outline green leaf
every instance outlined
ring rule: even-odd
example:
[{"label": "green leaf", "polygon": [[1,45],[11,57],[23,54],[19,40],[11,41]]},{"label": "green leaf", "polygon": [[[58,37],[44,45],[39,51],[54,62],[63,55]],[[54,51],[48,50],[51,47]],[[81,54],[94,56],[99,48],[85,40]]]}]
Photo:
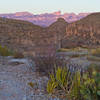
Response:
[{"label": "green leaf", "polygon": [[97,90],[97,95],[99,95],[100,97],[100,89],[98,92]]}]

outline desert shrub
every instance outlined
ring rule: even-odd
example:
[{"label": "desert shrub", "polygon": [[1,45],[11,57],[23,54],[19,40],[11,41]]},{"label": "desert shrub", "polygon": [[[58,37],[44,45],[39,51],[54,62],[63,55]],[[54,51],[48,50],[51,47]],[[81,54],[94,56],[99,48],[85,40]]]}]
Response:
[{"label": "desert shrub", "polygon": [[50,55],[48,56],[42,56],[34,57],[35,64],[36,68],[36,70],[42,74],[49,75],[50,72],[54,71],[55,67],[60,66],[65,66],[66,62],[65,63],[65,58],[64,57],[60,58],[55,55],[51,56]]},{"label": "desert shrub", "polygon": [[3,56],[12,56],[13,54],[14,53],[5,46],[1,46],[0,44],[0,55]]},{"label": "desert shrub", "polygon": [[92,49],[91,52],[92,55],[95,56],[100,57],[100,48],[95,48],[97,49]]},{"label": "desert shrub", "polygon": [[93,71],[100,72],[100,66],[96,64],[90,64],[87,69],[86,71],[87,71],[91,74]]},{"label": "desert shrub", "polygon": [[79,70],[81,71],[85,71],[84,70],[81,66],[81,65],[76,64],[72,62],[71,61],[69,57],[69,59],[65,59],[67,58],[63,55],[54,55],[50,56],[51,55],[47,56],[35,56],[33,59],[35,63],[36,69],[36,71],[46,75],[50,75],[48,74],[55,71],[54,69],[60,67],[58,66],[64,67],[68,67],[68,68],[71,72]]},{"label": "desert shrub", "polygon": [[47,85],[47,92],[52,95],[52,94],[59,97],[60,98],[65,98],[69,100],[100,100],[100,72],[97,70],[100,70],[100,68],[93,65],[90,65],[92,66],[88,68],[85,72],[81,74],[80,71],[76,71],[75,73],[71,73],[69,69],[65,68],[60,68],[56,69],[55,73],[51,73],[50,76],[50,78]]},{"label": "desert shrub", "polygon": [[86,73],[83,74],[82,80],[82,84],[80,88],[80,91],[82,96],[84,100],[100,100],[100,67],[94,64],[93,64],[89,66]]},{"label": "desert shrub", "polygon": [[100,92],[99,94],[100,90],[100,84],[99,86],[100,82],[100,73],[98,77],[98,72],[97,74],[96,72],[94,76],[94,71],[92,74],[93,74],[91,78],[88,73],[83,75],[83,81],[81,86],[80,89],[81,94],[84,100],[99,100],[100,98]]},{"label": "desert shrub", "polygon": [[67,52],[71,49],[62,48],[60,49],[58,49],[57,52]]},{"label": "desert shrub", "polygon": [[24,58],[24,57],[23,53],[19,52],[15,52],[13,56],[15,58]]},{"label": "desert shrub", "polygon": [[87,59],[91,61],[96,61],[100,62],[100,57],[92,56],[87,56]]}]

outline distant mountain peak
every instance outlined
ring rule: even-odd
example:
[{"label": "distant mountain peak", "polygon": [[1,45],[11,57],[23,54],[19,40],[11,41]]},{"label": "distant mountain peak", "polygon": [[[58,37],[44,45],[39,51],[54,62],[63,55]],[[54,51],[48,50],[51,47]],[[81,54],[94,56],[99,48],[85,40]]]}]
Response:
[{"label": "distant mountain peak", "polygon": [[34,24],[38,25],[43,26],[45,27],[50,25],[54,22],[59,18],[64,18],[66,22],[67,21],[69,23],[79,20],[85,17],[91,13],[81,13],[77,14],[73,13],[66,13],[62,14],[61,11],[56,11],[58,12],[48,13],[40,14],[36,14],[36,15],[29,12],[20,12],[5,14],[0,14],[0,17],[8,18],[22,20],[28,21],[33,23]]},{"label": "distant mountain peak", "polygon": [[61,11],[57,11],[57,12],[52,13],[55,15],[61,15]]},{"label": "distant mountain peak", "polygon": [[15,15],[18,16],[22,16],[33,15],[32,13],[26,12],[16,12]]}]

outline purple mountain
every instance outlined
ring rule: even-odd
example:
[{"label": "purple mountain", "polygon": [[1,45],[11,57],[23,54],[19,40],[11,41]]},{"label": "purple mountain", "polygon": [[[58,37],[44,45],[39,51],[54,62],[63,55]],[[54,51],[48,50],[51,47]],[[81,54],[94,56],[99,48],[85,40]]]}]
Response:
[{"label": "purple mountain", "polygon": [[0,17],[8,18],[15,19],[23,20],[31,22],[37,25],[44,26],[48,26],[57,20],[57,19],[62,17],[63,18],[68,22],[71,23],[69,22],[73,22],[81,19],[85,17],[91,13],[81,13],[77,14],[73,13],[67,13],[61,14],[61,11],[57,11],[59,12],[47,13],[35,15],[31,13],[27,12],[20,12],[5,14],[0,14]]}]

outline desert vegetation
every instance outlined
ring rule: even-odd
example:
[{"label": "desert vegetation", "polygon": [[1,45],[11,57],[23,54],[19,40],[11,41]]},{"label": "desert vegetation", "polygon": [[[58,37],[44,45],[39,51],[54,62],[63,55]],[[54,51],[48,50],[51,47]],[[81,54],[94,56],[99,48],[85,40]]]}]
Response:
[{"label": "desert vegetation", "polygon": [[[80,20],[73,23],[68,24],[63,18],[58,19],[57,22],[56,22],[49,26],[45,28],[33,24],[25,21],[15,20],[3,18],[0,18],[0,29],[0,45],[0,57],[0,61],[3,57],[4,58],[6,64],[0,63],[3,67],[1,68],[1,72],[5,70],[4,74],[5,73],[10,74],[16,72],[15,78],[17,74],[19,79],[19,76],[23,82],[26,81],[25,86],[27,85],[31,87],[31,91],[35,91],[32,95],[36,92],[40,93],[39,89],[42,87],[39,87],[35,89],[34,88],[37,84],[38,83],[43,87],[41,90],[44,89],[44,93],[47,95],[49,94],[50,96],[55,98],[55,97],[67,100],[99,100],[100,98],[100,49],[99,28],[100,24],[99,23],[100,13],[96,13],[98,14],[94,14],[90,15],[86,18]],[[41,81],[37,81],[39,80],[46,81],[41,85]],[[7,47],[13,48],[13,50],[12,50]],[[24,56],[26,52],[27,58],[26,57],[26,56]],[[4,46],[5,43],[8,46]],[[18,59],[20,58],[26,58],[24,59]],[[45,77],[45,80],[43,80],[43,77]],[[33,58],[30,60],[31,56]],[[16,83],[15,81],[14,85],[14,87]],[[7,56],[11,56],[12,57],[7,57]],[[23,75],[23,80],[22,77],[22,73]],[[25,81],[25,77],[27,77],[26,79]],[[6,34],[6,39],[5,37]],[[18,50],[15,49],[17,48]]]},{"label": "desert vegetation", "polygon": [[57,57],[55,54],[51,56],[50,55],[48,56],[44,56],[40,57],[42,56],[36,57],[34,58],[36,69],[37,71],[43,74],[44,72],[45,75],[49,75],[50,72],[53,72],[55,67],[60,66],[64,66],[66,63],[64,57],[61,58]]},{"label": "desert vegetation", "polygon": [[83,73],[82,73],[79,71],[77,71],[73,73],[70,72],[68,68],[64,67],[65,68],[58,67],[55,72],[50,74],[50,78],[47,85],[47,92],[51,95],[56,97],[57,95],[60,98],[71,100],[99,100],[100,98],[100,68],[97,66],[92,65]]},{"label": "desert vegetation", "polygon": [[5,46],[0,45],[0,55],[3,56],[12,56],[13,54],[14,53]]},{"label": "desert vegetation", "polygon": [[[46,73],[43,75],[47,75],[49,78],[47,85],[47,92],[51,97],[56,98],[60,98],[63,100],[99,100],[100,98],[100,63],[99,65],[93,64],[93,63],[88,66],[85,66],[83,69],[81,65],[79,66],[78,64],[70,63],[69,63],[71,59],[77,59],[75,58],[81,59],[82,57],[83,61],[85,59],[88,61],[95,62],[95,61],[99,63],[100,60],[94,57],[98,57],[99,58],[98,54],[99,50],[99,48],[92,48],[94,49],[89,48],[85,48],[77,47],[79,48],[75,48],[69,49],[63,48],[57,51],[58,55],[60,53],[67,53],[74,52],[74,54],[72,53],[68,60],[65,58],[69,56],[67,55],[62,56],[64,55],[43,56],[35,58],[34,60],[36,63],[37,71],[39,71],[41,73]],[[93,57],[93,59],[90,59],[90,57]],[[78,52],[79,54],[75,53]],[[81,53],[83,54],[80,54]]]},{"label": "desert vegetation", "polygon": [[95,48],[97,49],[92,49],[91,52],[92,55],[98,57],[100,57],[100,48]]},{"label": "desert vegetation", "polygon": [[24,58],[24,56],[22,52],[20,52],[13,50],[10,49],[6,46],[4,46],[0,45],[0,56],[4,57],[9,56],[13,56],[15,58]]},{"label": "desert vegetation", "polygon": [[16,51],[13,55],[14,58],[24,58],[24,57],[23,53],[17,51],[17,53]]}]

